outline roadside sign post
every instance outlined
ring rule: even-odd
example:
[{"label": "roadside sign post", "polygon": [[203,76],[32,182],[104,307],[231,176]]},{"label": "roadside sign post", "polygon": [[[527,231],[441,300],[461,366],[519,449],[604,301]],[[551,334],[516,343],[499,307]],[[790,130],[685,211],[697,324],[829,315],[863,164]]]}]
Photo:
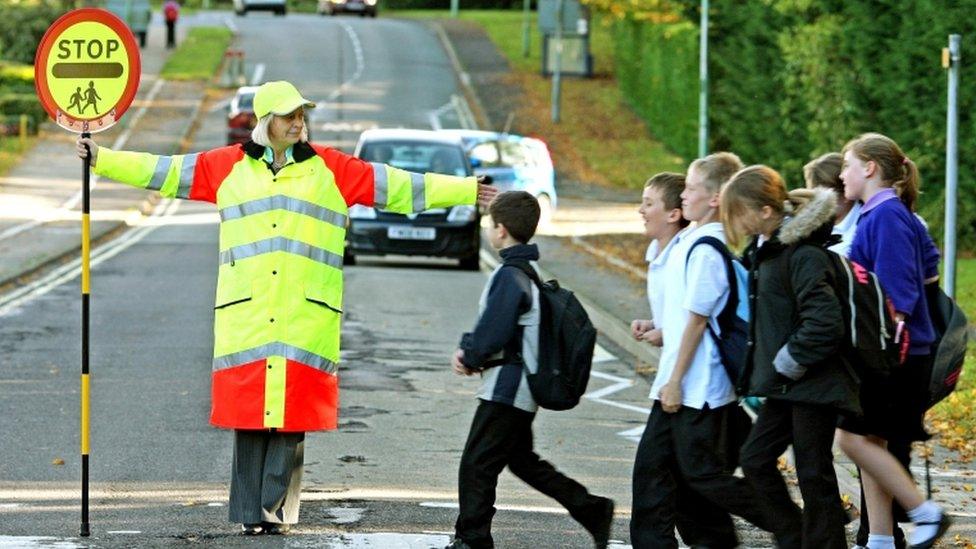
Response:
[{"label": "roadside sign post", "polygon": [[[49,27],[38,46],[35,62],[35,88],[40,101],[53,121],[66,130],[88,137],[116,124],[130,105],[138,87],[141,71],[139,52],[134,36],[123,21],[108,11],[94,8],[83,8],[66,13]],[[89,330],[90,322],[90,176],[91,158],[90,153],[83,161],[82,186],[81,253],[81,301],[82,309],[80,439],[82,475],[82,490],[80,535],[87,538],[90,534],[89,507],[90,406]]]},{"label": "roadside sign post", "polygon": [[945,211],[944,244],[945,269],[944,276],[944,292],[951,298],[955,299],[956,281],[956,239],[958,179],[958,89],[959,81],[961,36],[957,34],[949,35],[949,45],[943,51],[943,67],[947,69],[948,77],[947,120]]}]

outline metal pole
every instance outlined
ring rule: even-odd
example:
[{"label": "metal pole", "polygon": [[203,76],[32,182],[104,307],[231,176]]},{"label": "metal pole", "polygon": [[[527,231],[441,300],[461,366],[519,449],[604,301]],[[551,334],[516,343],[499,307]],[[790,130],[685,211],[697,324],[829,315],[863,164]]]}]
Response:
[{"label": "metal pole", "polygon": [[[91,153],[89,149],[88,155],[83,159],[83,181],[81,273],[82,321],[82,361],[81,384],[81,450],[82,472],[82,495],[80,535],[87,538],[90,534],[89,511],[89,445],[90,421],[89,335],[90,273],[90,179]],[[80,135],[84,138],[90,138],[91,133],[85,132]]]},{"label": "metal pole", "polygon": [[708,137],[708,73],[707,60],[708,54],[707,50],[708,46],[708,16],[709,4],[708,0],[702,0],[701,5],[700,36],[700,87],[699,110],[699,135],[698,158],[706,156],[708,149],[707,143]]},{"label": "metal pole", "polygon": [[523,33],[522,54],[523,58],[529,57],[530,49],[530,6],[531,0],[523,0]]},{"label": "metal pole", "polygon": [[553,77],[552,86],[552,108],[551,117],[552,121],[558,123],[560,119],[561,81],[561,64],[562,44],[563,0],[557,0],[556,9],[556,31],[555,36]]},{"label": "metal pole", "polygon": [[958,165],[958,108],[957,101],[959,80],[961,36],[957,34],[949,35],[948,60],[944,56],[943,61],[948,71],[947,139],[946,150],[946,178],[944,248],[945,263],[944,282],[944,290],[950,298],[955,298],[956,280],[956,244]]},{"label": "metal pole", "polygon": [[451,0],[450,14],[452,18],[458,18],[459,12],[459,0]]}]

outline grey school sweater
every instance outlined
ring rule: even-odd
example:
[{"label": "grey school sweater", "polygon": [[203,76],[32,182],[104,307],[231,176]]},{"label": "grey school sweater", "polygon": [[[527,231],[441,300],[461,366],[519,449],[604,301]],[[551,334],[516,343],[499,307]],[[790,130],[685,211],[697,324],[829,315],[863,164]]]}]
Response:
[{"label": "grey school sweater", "polygon": [[[537,412],[537,405],[531,395],[526,378],[526,371],[533,374],[537,368],[539,324],[540,320],[539,290],[528,276],[517,268],[503,264],[494,270],[489,277],[479,303],[479,317],[473,332],[463,334],[460,347],[464,352],[463,362],[470,368],[481,371],[483,382],[477,394],[478,399],[505,404],[530,412]],[[503,249],[500,253],[504,261],[521,260],[535,262],[540,256],[535,244],[522,244]]]}]

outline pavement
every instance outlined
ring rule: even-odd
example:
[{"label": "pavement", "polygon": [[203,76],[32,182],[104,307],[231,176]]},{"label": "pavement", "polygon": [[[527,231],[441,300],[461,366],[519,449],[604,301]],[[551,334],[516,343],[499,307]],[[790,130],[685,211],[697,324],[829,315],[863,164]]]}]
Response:
[{"label": "pavement", "polygon": [[[644,282],[639,273],[612,265],[613,259],[580,245],[579,235],[641,232],[635,193],[594,186],[565,173],[559,173],[560,205],[550,226],[541,231],[536,240],[542,252],[544,270],[580,296],[600,332],[602,344],[648,373],[657,361],[656,350],[629,338],[629,320],[648,316]],[[9,300],[25,283],[78,256],[80,247],[79,198],[81,163],[73,153],[73,136],[49,124],[21,163],[0,180],[0,300]],[[169,82],[157,77],[166,57],[162,32],[150,32],[148,46],[143,52],[144,74],[138,95],[123,123],[97,136],[100,144],[167,155],[182,152],[202,108],[210,108],[204,83]],[[446,21],[436,24],[453,59],[467,99],[482,128],[499,128],[505,124],[510,106],[521,94],[504,78],[510,67],[482,31],[468,22]],[[107,241],[151,212],[157,200],[154,194],[93,178],[93,244]],[[952,455],[933,444],[934,450],[932,467],[935,498],[946,505],[964,526],[956,530],[972,537],[976,506],[972,491],[976,476],[969,464],[955,464]],[[837,469],[841,490],[855,501],[858,490],[853,468],[838,452]],[[178,28],[180,38],[195,19],[187,17]],[[635,373],[632,383],[646,383],[646,377]],[[482,257],[489,265],[494,256],[486,252]],[[198,21],[214,24],[205,13]]]}]

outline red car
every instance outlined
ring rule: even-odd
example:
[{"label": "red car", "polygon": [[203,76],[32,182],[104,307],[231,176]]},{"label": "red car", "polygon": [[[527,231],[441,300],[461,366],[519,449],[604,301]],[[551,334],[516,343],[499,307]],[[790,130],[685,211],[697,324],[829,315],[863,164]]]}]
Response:
[{"label": "red car", "polygon": [[257,86],[240,87],[228,107],[228,125],[227,144],[245,143],[251,139],[251,131],[255,126],[257,120],[253,108],[253,101]]}]

